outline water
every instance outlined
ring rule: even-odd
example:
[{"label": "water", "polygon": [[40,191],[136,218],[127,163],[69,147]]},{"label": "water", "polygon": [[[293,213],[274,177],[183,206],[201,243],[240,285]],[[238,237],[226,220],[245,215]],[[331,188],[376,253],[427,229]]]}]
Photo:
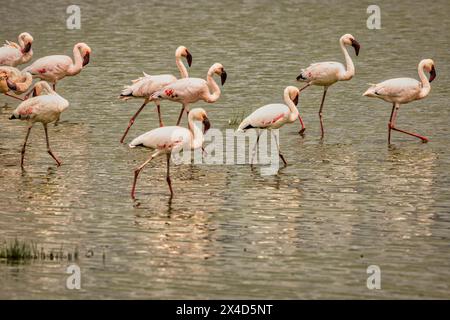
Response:
[{"label": "water", "polygon": [[[91,63],[78,76],[61,80],[57,89],[71,104],[58,127],[50,127],[51,144],[64,163],[57,169],[45,151],[44,129],[39,124],[33,129],[26,157],[26,172],[20,171],[20,149],[26,130],[25,124],[6,120],[17,103],[6,97],[0,98],[0,228],[2,241],[16,238],[35,241],[46,250],[79,250],[83,289],[70,291],[65,286],[67,261],[37,261],[18,264],[0,263],[0,298],[391,298],[450,298],[450,199],[449,104],[446,90],[450,87],[447,24],[450,7],[448,1],[390,3],[381,0],[382,30],[366,29],[367,5],[358,1],[337,2],[289,1],[102,2],[91,4],[81,0],[82,30],[65,30],[66,5],[43,0],[18,7],[14,1],[5,0],[1,10],[6,15],[0,39],[13,39],[25,29],[33,35],[35,58],[50,54],[71,54],[74,43],[84,41],[92,48]],[[148,150],[131,150],[118,142],[129,118],[139,106],[139,101],[122,102],[116,98],[122,86],[145,71],[150,74],[177,73],[173,55],[178,44],[187,46],[195,58],[189,75],[204,78],[209,65],[221,61],[229,76],[220,100],[212,105],[197,103],[206,109],[214,128],[226,129],[233,112],[249,111],[268,103],[281,102],[284,86],[293,85],[300,69],[312,62],[332,60],[344,61],[337,42],[343,33],[352,33],[362,45],[360,56],[354,59],[357,73],[353,80],[331,86],[324,110],[326,139],[321,143],[317,113],[322,92],[318,87],[306,89],[300,97],[300,111],[307,125],[306,138],[298,137],[298,123],[282,128],[281,145],[289,165],[275,176],[264,176],[246,166],[209,166],[187,165],[172,167],[172,178],[176,195],[170,202],[165,177],[165,159],[161,157],[145,168],[138,185],[139,206],[135,207],[129,197],[133,168],[150,156]],[[434,58],[438,75],[429,97],[401,108],[398,124],[431,138],[428,144],[394,132],[392,149],[387,147],[387,124],[391,106],[383,101],[361,97],[368,84],[399,76],[417,77],[417,64],[421,58]],[[146,107],[131,130],[127,141],[157,125],[155,107]],[[382,290],[366,289],[366,268],[374,263],[382,269]],[[164,102],[162,107],[164,121],[174,123],[178,114],[180,105]],[[95,254],[86,258],[89,249]]]}]

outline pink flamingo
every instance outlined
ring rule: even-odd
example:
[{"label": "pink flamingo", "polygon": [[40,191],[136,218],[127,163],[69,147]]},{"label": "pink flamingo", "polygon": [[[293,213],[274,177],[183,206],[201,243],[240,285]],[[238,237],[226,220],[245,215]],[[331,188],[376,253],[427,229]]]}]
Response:
[{"label": "pink flamingo", "polygon": [[73,49],[74,61],[71,57],[64,55],[54,55],[43,57],[37,60],[22,71],[30,72],[34,78],[39,78],[53,84],[53,90],[56,90],[56,82],[67,76],[72,76],[76,75],[89,63],[91,50],[87,44],[83,43],[77,43]]},{"label": "pink flamingo", "polygon": [[33,37],[29,33],[25,32],[19,35],[18,40],[19,44],[14,42],[6,41],[6,44],[2,47],[0,47],[0,65],[10,66],[15,67],[21,64],[27,63],[33,56],[33,52],[31,48],[33,41]]},{"label": "pink flamingo", "polygon": [[23,93],[28,90],[32,83],[32,78],[31,74],[27,72],[23,72],[14,67],[6,66],[0,66],[0,92],[10,97],[23,101],[23,99],[17,96],[12,95],[7,92],[14,91],[15,94],[19,95]]},{"label": "pink flamingo", "polygon": [[321,62],[312,64],[307,68],[302,70],[299,76],[297,77],[297,81],[302,81],[308,83],[299,91],[303,90],[311,85],[315,85],[324,87],[323,95],[319,111],[319,116],[321,128],[321,140],[324,136],[324,132],[322,115],[322,111],[324,104],[326,94],[329,87],[330,86],[338,81],[348,81],[355,75],[355,68],[352,60],[345,46],[350,46],[354,47],[356,55],[358,56],[360,48],[360,44],[356,40],[351,34],[345,34],[340,38],[339,42],[346,61],[346,67],[342,64],[338,62]]},{"label": "pink flamingo", "polygon": [[[269,104],[259,108],[242,121],[237,130],[239,132],[244,132],[249,129],[257,129],[258,132],[257,139],[253,153],[259,142],[259,138],[261,133],[259,129],[277,129],[288,123],[292,123],[299,117],[299,112],[296,106],[298,103],[299,93],[300,91],[297,87],[289,86],[284,89],[284,98],[285,104]],[[281,153],[278,143],[277,142],[277,147],[280,157],[286,166],[287,163],[284,157]]]},{"label": "pink flamingo", "polygon": [[[128,126],[120,141],[122,144],[129,130],[133,124],[136,118],[142,110],[150,101],[154,101],[157,107],[160,128],[163,124],[160,111],[160,101],[151,97],[153,93],[173,82],[178,79],[174,76],[169,74],[157,75],[154,76],[148,75],[144,71],[144,76],[134,80],[132,85],[126,86],[119,97],[122,100],[127,100],[133,98],[144,98],[144,102],[130,120]],[[188,72],[181,59],[181,57],[185,57],[190,68],[192,61],[192,56],[186,47],[180,45],[175,52],[176,64],[180,72],[181,78],[188,78]]]},{"label": "pink flamingo", "polygon": [[29,137],[32,126],[37,122],[41,122],[44,127],[47,147],[47,151],[56,162],[57,166],[61,166],[61,161],[55,156],[50,147],[47,129],[47,124],[58,120],[61,113],[69,106],[69,102],[56,93],[49,85],[46,81],[40,81],[35,84],[33,91],[33,97],[22,102],[13,112],[9,119],[20,119],[28,122],[28,129],[22,149],[21,154],[21,167],[24,168],[24,158],[27,141]]},{"label": "pink flamingo", "polygon": [[[138,146],[142,146],[157,150],[147,160],[134,171],[134,179],[131,193],[131,197],[135,199],[136,182],[140,173],[149,162],[156,157],[162,154],[166,154],[167,158],[167,167],[166,180],[169,186],[171,197],[173,196],[173,192],[170,175],[170,158],[172,152],[178,152],[181,150],[193,150],[202,147],[204,138],[204,134],[210,127],[210,122],[204,109],[196,108],[189,113],[188,120],[188,129],[178,126],[171,126],[159,127],[141,135],[133,140],[129,146],[133,148]],[[194,123],[194,121],[202,121],[204,128],[203,133]]]},{"label": "pink flamingo", "polygon": [[[215,63],[209,68],[207,75],[207,80],[196,78],[191,78],[191,77],[180,79],[166,86],[152,95],[152,99],[163,99],[177,102],[182,104],[182,108],[176,124],[179,125],[184,111],[185,110],[189,113],[188,105],[197,101],[202,100],[208,103],[213,103],[217,101],[221,94],[221,90],[214,80],[212,75],[216,74],[221,77],[221,84],[224,85],[227,77],[227,75],[221,63]],[[210,91],[211,88],[212,94]]]},{"label": "pink flamingo", "polygon": [[[397,114],[401,104],[405,104],[417,100],[425,98],[431,90],[431,86],[430,83],[435,79],[436,75],[435,66],[433,60],[429,59],[423,59],[418,66],[418,72],[420,81],[412,78],[396,78],[388,80],[375,84],[366,91],[362,96],[375,97],[388,102],[393,103],[390,119],[388,125],[388,144],[391,144],[391,130],[398,131],[421,139],[425,143],[429,141],[426,137],[399,129],[395,127]],[[430,72],[430,77],[428,80],[424,72],[425,71]]]}]

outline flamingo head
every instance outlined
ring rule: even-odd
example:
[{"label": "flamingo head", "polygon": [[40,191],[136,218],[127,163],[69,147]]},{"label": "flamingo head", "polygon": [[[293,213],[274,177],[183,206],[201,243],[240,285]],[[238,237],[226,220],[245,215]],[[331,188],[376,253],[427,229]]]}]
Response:
[{"label": "flamingo head", "polygon": [[211,125],[211,124],[207,116],[207,115],[206,111],[202,108],[195,108],[189,112],[189,117],[193,120],[197,121],[201,121],[203,123],[204,131],[203,129],[203,134],[204,134],[210,129]]},{"label": "flamingo head", "polygon": [[34,39],[33,38],[29,33],[25,32],[24,32],[19,35],[19,41],[23,43],[22,52],[23,54],[28,53],[31,49],[32,44]]},{"label": "flamingo head", "polygon": [[299,92],[300,92],[298,88],[293,86],[287,86],[285,90],[285,94],[288,94],[291,101],[292,99],[293,103],[297,106],[298,105],[299,97]]},{"label": "flamingo head", "polygon": [[91,49],[87,44],[83,43],[77,43],[76,46],[80,52],[83,59],[82,67],[86,66],[89,63],[90,59]]},{"label": "flamingo head", "polygon": [[430,73],[430,75],[429,82],[431,83],[436,77],[436,73],[434,61],[431,59],[425,59],[421,61],[422,66],[423,64],[423,69],[426,71]]},{"label": "flamingo head", "polygon": [[350,34],[344,34],[340,39],[340,41],[344,43],[346,46],[350,46],[354,47],[356,56],[360,55],[359,54],[360,49],[360,45],[358,41]]},{"label": "flamingo head", "polygon": [[209,74],[213,74],[214,73],[220,76],[221,77],[221,81],[222,87],[225,83],[227,78],[227,74],[225,70],[224,69],[223,65],[219,63],[214,63],[209,70]]},{"label": "flamingo head", "polygon": [[187,61],[189,67],[191,67],[192,61],[192,56],[188,49],[184,46],[179,46],[176,51],[175,55],[177,56],[175,57],[185,57]]}]

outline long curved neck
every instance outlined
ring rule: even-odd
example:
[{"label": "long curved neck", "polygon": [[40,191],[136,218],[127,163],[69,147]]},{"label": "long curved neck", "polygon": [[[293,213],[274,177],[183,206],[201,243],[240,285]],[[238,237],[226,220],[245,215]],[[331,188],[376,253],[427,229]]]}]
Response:
[{"label": "long curved neck", "polygon": [[346,72],[342,75],[341,76],[341,80],[349,80],[354,76],[355,72],[355,70],[353,62],[343,41],[342,39],[340,42],[341,49],[344,55],[346,63]]},{"label": "long curved neck", "polygon": [[29,88],[32,83],[32,76],[29,72],[25,72],[24,75],[21,80],[23,81],[21,82],[16,82],[17,90],[19,92],[24,92]]},{"label": "long curved neck", "polygon": [[18,38],[18,42],[21,49],[23,50],[25,48],[25,44],[22,38],[19,36]]},{"label": "long curved neck", "polygon": [[82,59],[80,51],[76,45],[73,50],[74,61],[73,62],[68,69],[67,72],[70,75],[75,75],[79,73],[81,71],[82,67],[83,59]]},{"label": "long curved neck", "polygon": [[284,99],[285,103],[288,107],[290,111],[289,118],[290,122],[293,122],[298,118],[299,112],[293,101],[291,99],[287,90],[284,94]]},{"label": "long curved neck", "polygon": [[[213,78],[214,71],[210,70],[209,70],[207,75],[207,79],[208,89],[207,96],[204,100],[209,103],[213,103],[217,101],[221,95],[221,91],[219,87]],[[212,93],[209,91],[212,90]]]},{"label": "long curved neck", "polygon": [[188,127],[193,137],[193,138],[191,141],[191,147],[194,149],[196,149],[202,146],[203,144],[203,134],[201,129],[196,126],[193,119],[189,117],[188,123]]},{"label": "long curved neck", "polygon": [[179,70],[182,79],[183,78],[187,78],[189,77],[187,69],[183,62],[181,60],[181,56],[177,55],[176,56],[176,64]]},{"label": "long curved neck", "polygon": [[428,95],[431,89],[431,86],[429,81],[426,75],[425,76],[424,66],[421,62],[418,67],[418,72],[419,76],[422,86],[419,96],[422,98]]}]

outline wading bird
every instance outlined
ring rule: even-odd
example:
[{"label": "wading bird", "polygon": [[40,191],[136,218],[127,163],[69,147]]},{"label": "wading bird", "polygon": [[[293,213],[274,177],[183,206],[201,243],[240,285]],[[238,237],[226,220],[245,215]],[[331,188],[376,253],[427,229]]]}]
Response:
[{"label": "wading bird", "polygon": [[[152,95],[152,99],[163,99],[178,102],[182,104],[182,108],[176,124],[179,125],[184,111],[185,109],[189,113],[188,105],[197,101],[202,100],[208,103],[213,103],[217,101],[221,94],[221,90],[213,78],[214,73],[221,77],[221,84],[224,85],[227,77],[227,75],[221,63],[215,63],[209,68],[207,75],[207,80],[196,78],[188,78],[180,79],[166,86]],[[211,88],[212,94],[210,91]]]},{"label": "wading bird", "polygon": [[24,100],[17,96],[12,95],[7,92],[12,91],[17,95],[21,94],[28,90],[32,83],[32,75],[27,72],[23,72],[14,67],[6,66],[0,66],[0,92],[6,95],[19,100]]},{"label": "wading bird", "polygon": [[87,44],[83,43],[77,43],[73,49],[74,61],[71,57],[64,55],[54,55],[42,57],[34,62],[23,70],[32,74],[34,79],[35,77],[53,84],[53,90],[56,90],[56,82],[67,76],[72,76],[76,75],[89,63],[91,50]]},{"label": "wading bird", "polygon": [[319,116],[321,128],[321,137],[323,140],[324,134],[322,112],[327,91],[330,86],[338,81],[346,81],[351,79],[355,73],[355,68],[352,60],[345,46],[350,46],[354,47],[357,57],[360,49],[360,45],[353,36],[349,34],[345,34],[340,39],[340,45],[346,61],[346,67],[342,64],[338,62],[321,62],[312,64],[307,68],[302,70],[296,80],[308,83],[299,90],[301,91],[311,85],[315,85],[324,87],[323,95],[319,111]]},{"label": "wading bird", "polygon": [[[299,113],[297,107],[300,89],[292,86],[287,86],[284,91],[284,98],[285,104],[269,104],[261,107],[256,110],[246,118],[242,122],[239,126],[237,132],[244,132],[249,129],[258,129],[257,139],[253,152],[258,144],[261,132],[259,129],[277,129],[288,123],[292,123],[299,117]],[[276,137],[275,138],[280,158],[281,158],[285,165],[288,165],[284,157],[281,153]]]},{"label": "wading bird", "polygon": [[33,41],[33,37],[29,33],[25,32],[19,35],[18,40],[19,44],[14,42],[6,41],[3,47],[0,47],[0,65],[9,66],[15,67],[21,64],[27,63],[33,56],[33,52],[31,48]]},{"label": "wading bird", "polygon": [[[151,76],[144,73],[144,76],[134,80],[132,85],[126,86],[119,97],[122,100],[127,100],[133,98],[144,98],[144,102],[134,115],[130,120],[128,126],[120,141],[122,144],[129,130],[133,124],[136,118],[142,110],[150,101],[154,101],[157,107],[160,128],[163,124],[160,109],[160,103],[158,99],[151,98],[152,94],[177,80],[175,76],[167,74]],[[175,52],[176,64],[180,72],[181,78],[188,78],[188,72],[185,66],[181,60],[181,57],[185,57],[190,68],[192,61],[192,56],[186,47],[180,45]]]},{"label": "wading bird", "polygon": [[27,141],[29,137],[32,126],[37,122],[41,122],[43,124],[45,133],[47,147],[47,151],[56,162],[57,166],[61,166],[61,161],[54,155],[50,147],[47,128],[47,124],[58,120],[61,113],[68,107],[69,103],[66,99],[63,98],[54,91],[46,81],[38,81],[33,88],[33,97],[22,102],[14,111],[9,119],[20,119],[28,122],[28,128],[21,152],[21,167],[24,168],[24,158]]},{"label": "wading bird", "polygon": [[[170,175],[170,160],[172,152],[178,152],[182,150],[194,150],[202,147],[204,138],[204,134],[210,127],[210,122],[204,109],[200,108],[195,108],[189,113],[188,120],[188,128],[177,126],[167,126],[154,129],[134,139],[129,145],[132,148],[139,146],[142,146],[157,150],[146,161],[134,171],[134,179],[131,193],[131,197],[135,199],[136,182],[140,173],[143,169],[151,160],[160,155],[166,154],[167,160],[167,167],[166,180],[169,186],[171,197],[173,196],[173,192]],[[204,128],[203,132],[195,125],[194,121],[202,121]]]},{"label": "wading bird", "polygon": [[[395,127],[397,114],[401,104],[405,104],[417,100],[424,98],[428,95],[431,89],[430,83],[435,79],[436,75],[435,66],[433,60],[429,59],[423,59],[418,66],[418,72],[420,81],[412,78],[394,78],[374,85],[367,90],[363,95],[364,96],[380,98],[381,99],[388,102],[393,103],[390,119],[388,125],[388,144],[391,144],[391,130],[398,131],[421,139],[425,143],[429,141],[426,137],[399,129]],[[428,79],[425,74],[425,70],[430,73],[430,78]]]}]

